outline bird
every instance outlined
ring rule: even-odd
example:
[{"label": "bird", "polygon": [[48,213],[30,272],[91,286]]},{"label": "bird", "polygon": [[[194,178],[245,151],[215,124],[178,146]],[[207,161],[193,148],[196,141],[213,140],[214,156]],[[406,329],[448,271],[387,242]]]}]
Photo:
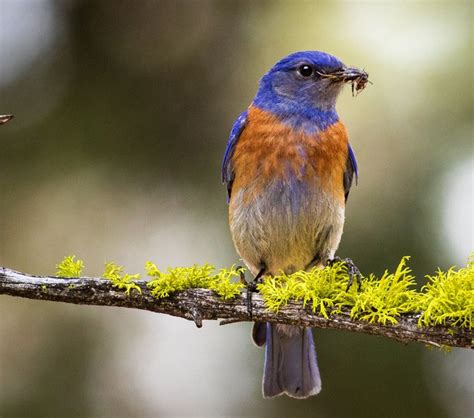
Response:
[{"label": "bird", "polygon": [[[363,89],[368,81],[368,74],[363,70],[347,66],[336,57],[322,51],[299,51],[280,59],[261,79],[256,95],[249,107],[238,116],[231,130],[222,164],[222,180],[227,187],[229,224],[234,245],[239,255],[257,281],[265,277],[325,266],[333,260],[342,236],[346,203],[353,181],[359,176],[355,155],[348,141],[348,133],[336,110],[336,101],[344,85],[351,83],[353,93]],[[265,347],[264,373],[262,387],[264,397],[269,398],[285,394],[290,397],[303,399],[320,393],[321,382],[312,330],[292,325],[254,322],[252,336],[256,345]]]}]

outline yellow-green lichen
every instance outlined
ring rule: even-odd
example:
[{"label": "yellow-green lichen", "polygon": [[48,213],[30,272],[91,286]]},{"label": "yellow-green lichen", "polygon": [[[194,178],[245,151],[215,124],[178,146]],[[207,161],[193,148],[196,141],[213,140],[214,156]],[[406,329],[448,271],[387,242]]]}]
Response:
[{"label": "yellow-green lichen", "polygon": [[409,257],[403,257],[394,273],[390,273],[386,270],[380,279],[371,274],[364,281],[363,289],[360,293],[352,294],[351,313],[351,318],[364,320],[368,322],[377,322],[385,325],[388,323],[397,324],[397,318],[402,314],[412,312],[417,309],[420,295],[416,291],[415,287],[416,285],[415,278],[411,273],[411,269],[405,265]]},{"label": "yellow-green lichen", "polygon": [[139,279],[140,275],[138,274],[123,274],[124,267],[118,265],[113,262],[107,262],[105,265],[105,270],[101,277],[111,281],[114,287],[121,289],[125,289],[125,294],[130,294],[131,290],[133,289],[140,293],[141,293],[141,288],[133,281]]},{"label": "yellow-green lichen", "polygon": [[330,314],[341,313],[343,308],[349,308],[351,318],[384,324],[388,322],[393,324],[397,322],[396,317],[403,313],[410,312],[415,308],[418,296],[414,288],[415,284],[414,278],[406,264],[408,257],[404,257],[395,272],[390,274],[386,271],[379,280],[372,274],[363,279],[362,291],[358,292],[356,286],[352,286],[350,290],[346,292],[348,280],[347,268],[341,262],[322,269],[315,268],[308,272],[299,272],[289,275],[283,275],[267,278],[257,287],[263,297],[266,307],[270,310],[276,311],[290,300],[301,301],[305,307],[309,302],[313,312],[328,318]]},{"label": "yellow-green lichen", "polygon": [[474,254],[473,252],[466,267],[458,270],[451,268],[445,272],[438,270],[435,275],[427,276],[428,282],[422,289],[423,294],[420,307],[422,314],[419,320],[419,325],[428,325],[449,324],[470,329],[473,327],[474,305]]},{"label": "yellow-green lichen", "polygon": [[60,277],[71,278],[77,278],[81,276],[82,271],[84,267],[84,261],[80,260],[75,261],[75,255],[67,256],[60,262],[56,266],[56,276]]},{"label": "yellow-green lichen", "polygon": [[151,262],[147,262],[145,266],[146,271],[151,280],[146,284],[151,290],[151,294],[157,298],[164,298],[169,296],[173,293],[192,288],[204,288],[213,290],[224,300],[230,299],[238,295],[245,286],[241,283],[232,281],[232,279],[240,276],[241,269],[233,266],[229,270],[223,269],[216,272],[215,266],[207,264],[200,266],[168,268],[166,272],[161,271]]},{"label": "yellow-green lichen", "polygon": [[[416,290],[415,278],[407,264],[409,257],[403,257],[393,274],[387,271],[379,278],[372,274],[364,277],[361,292],[354,285],[346,292],[348,277],[347,268],[342,262],[323,269],[315,268],[307,272],[302,271],[265,278],[257,287],[263,298],[266,308],[272,311],[278,311],[290,301],[300,302],[317,314],[327,318],[334,314],[349,312],[352,318],[374,323],[389,324],[396,324],[403,314],[419,314],[418,326],[449,325],[472,329],[474,312],[474,252],[467,266],[458,270],[452,268],[445,272],[439,270],[434,276],[427,276],[428,283],[419,291]],[[171,268],[161,272],[153,262],[146,262],[145,270],[150,279],[147,283],[151,295],[159,299],[168,297],[174,293],[193,288],[211,289],[224,300],[231,299],[240,294],[246,286],[238,279],[244,270],[233,266],[229,269],[217,269],[210,264]],[[114,286],[125,290],[128,295],[134,289],[141,293],[141,287],[134,281],[140,278],[138,274],[123,274],[123,267],[110,262],[106,264],[105,271],[102,277],[111,280]],[[80,260],[75,261],[73,256],[69,256],[56,266],[60,277],[79,277],[85,264]]]},{"label": "yellow-green lichen", "polygon": [[345,290],[347,286],[347,270],[344,264],[336,262],[333,266],[322,269],[314,268],[307,272],[301,271],[288,275],[283,273],[277,276],[267,277],[257,287],[264,300],[266,307],[270,310],[277,311],[291,300],[298,301],[302,301],[304,306],[310,304],[312,311],[328,318],[329,312],[340,306],[344,300]]},{"label": "yellow-green lichen", "polygon": [[333,314],[341,313],[345,309],[350,309],[350,318],[363,320],[371,323],[396,324],[402,314],[420,314],[419,325],[429,326],[441,324],[449,324],[469,329],[473,328],[474,304],[474,256],[471,257],[467,267],[456,271],[452,268],[446,272],[438,271],[436,275],[427,277],[429,281],[419,293],[416,289],[415,278],[406,264],[409,258],[404,256],[393,274],[387,271],[379,278],[372,274],[363,278],[362,290],[358,292],[354,286],[346,293],[346,288],[348,277],[345,266],[339,263],[323,269],[314,269],[308,272],[299,272],[289,275],[282,274],[274,277],[267,277],[258,287],[268,310],[277,311],[291,300],[296,302],[301,301],[305,307],[309,301],[312,311],[326,318]]}]

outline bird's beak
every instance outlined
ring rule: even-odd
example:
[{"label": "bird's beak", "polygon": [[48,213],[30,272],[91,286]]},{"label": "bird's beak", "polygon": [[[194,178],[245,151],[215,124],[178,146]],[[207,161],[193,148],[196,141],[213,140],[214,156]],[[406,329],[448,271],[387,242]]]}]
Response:
[{"label": "bird's beak", "polygon": [[367,72],[353,67],[345,67],[340,70],[328,73],[318,73],[321,78],[327,78],[339,83],[352,83],[352,89],[354,95],[366,87],[367,83],[371,83],[368,78],[369,76]]}]

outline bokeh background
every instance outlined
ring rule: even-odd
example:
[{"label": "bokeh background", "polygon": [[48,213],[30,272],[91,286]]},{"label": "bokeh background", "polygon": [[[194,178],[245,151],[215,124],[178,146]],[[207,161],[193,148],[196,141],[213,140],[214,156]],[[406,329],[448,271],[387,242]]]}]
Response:
[{"label": "bokeh background", "polygon": [[[363,272],[379,272],[396,266],[402,255],[412,255],[411,266],[422,283],[423,275],[454,264],[464,265],[473,248],[474,178],[473,119],[473,2],[176,1],[0,0],[0,113],[15,113],[15,119],[0,128],[0,265],[35,274],[54,274],[56,263],[70,253],[85,260],[87,275],[100,275],[105,261],[113,260],[126,266],[128,273],[143,272],[143,264],[150,259],[162,268],[209,262],[221,268],[239,262],[228,233],[225,189],[220,183],[220,163],[233,119],[250,103],[262,74],[277,60],[295,50],[314,49],[330,52],[349,64],[366,68],[374,84],[354,99],[347,88],[337,107],[347,126],[360,165],[360,180],[348,200],[346,228],[338,255],[352,257]],[[387,339],[330,330],[315,331],[323,383],[323,393],[307,401],[261,399],[262,351],[249,342],[250,323],[219,327],[210,321],[200,330],[187,321],[145,312],[32,301],[0,296],[0,416],[142,416],[377,417],[467,417],[473,415],[474,357],[471,352],[455,349],[449,355],[414,344],[406,346]]]}]

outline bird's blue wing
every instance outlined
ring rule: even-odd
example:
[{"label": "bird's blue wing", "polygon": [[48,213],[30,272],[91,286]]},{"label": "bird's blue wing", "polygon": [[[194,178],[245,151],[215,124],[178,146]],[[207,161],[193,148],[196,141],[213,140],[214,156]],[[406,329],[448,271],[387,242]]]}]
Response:
[{"label": "bird's blue wing", "polygon": [[358,168],[356,160],[355,155],[350,145],[348,145],[348,156],[346,165],[346,169],[344,173],[343,180],[345,198],[346,202],[351,188],[354,176],[357,184],[358,178]]},{"label": "bird's blue wing", "polygon": [[231,130],[229,138],[225,152],[222,165],[222,181],[226,184],[228,192],[228,198],[230,199],[231,192],[234,175],[233,167],[232,162],[232,157],[238,140],[247,122],[248,111],[243,111],[236,120]]}]

